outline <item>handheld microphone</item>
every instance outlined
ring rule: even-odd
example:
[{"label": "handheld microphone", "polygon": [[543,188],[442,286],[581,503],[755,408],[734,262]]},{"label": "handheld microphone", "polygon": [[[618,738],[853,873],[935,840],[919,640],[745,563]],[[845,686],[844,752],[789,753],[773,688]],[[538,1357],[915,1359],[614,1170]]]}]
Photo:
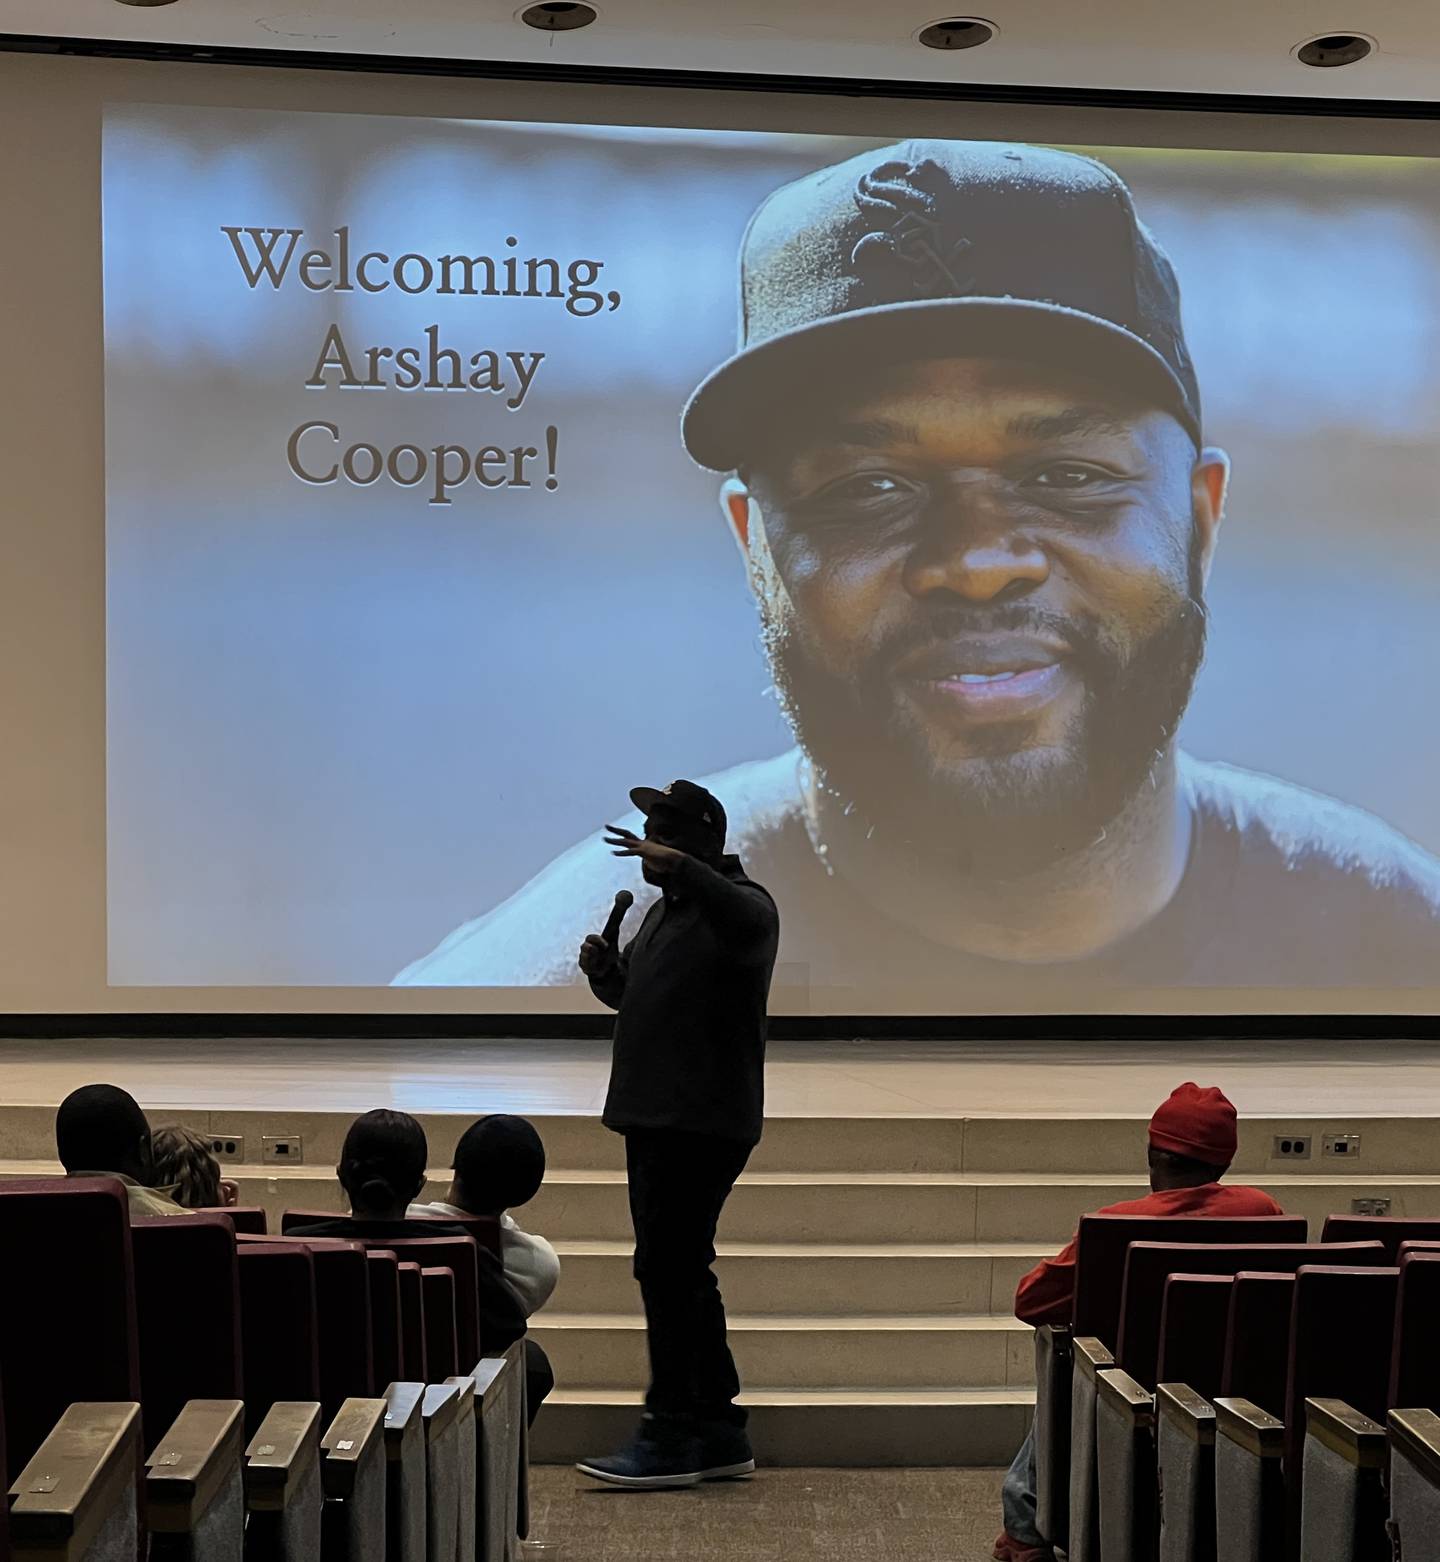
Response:
[{"label": "handheld microphone", "polygon": [[629,891],[623,889],[617,892],[611,912],[602,933],[603,940],[613,948],[617,947],[622,924],[627,913],[634,901],[634,895]]}]

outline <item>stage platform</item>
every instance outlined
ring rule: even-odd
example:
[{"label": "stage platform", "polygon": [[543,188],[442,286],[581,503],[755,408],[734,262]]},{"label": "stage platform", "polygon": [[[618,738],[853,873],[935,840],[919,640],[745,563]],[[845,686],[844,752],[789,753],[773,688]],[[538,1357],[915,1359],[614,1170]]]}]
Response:
[{"label": "stage platform", "polygon": [[[1189,1078],[1222,1083],[1243,1113],[1344,1112],[1440,1116],[1440,1044],[1400,1041],[1305,1041],[1258,1038],[1241,1042],[793,1041],[772,1043],[767,1074],[768,1111],[775,1117],[1147,1115],[1176,1082]],[[419,1113],[498,1111],[552,1114],[596,1114],[603,1103],[609,1056],[608,1042],[565,1040],[320,1040],[297,1038],[0,1040],[0,1097],[4,1103],[56,1104],[71,1087],[103,1077],[125,1086],[150,1106],[357,1112],[384,1104]]]},{"label": "stage platform", "polygon": [[[1157,1102],[1186,1078],[1223,1086],[1243,1113],[1235,1176],[1264,1187],[1318,1231],[1326,1214],[1379,1198],[1393,1214],[1440,1216],[1440,1049],[1406,1042],[1001,1043],[870,1041],[776,1042],[770,1054],[768,1132],[725,1212],[718,1265],[762,1460],[787,1465],[995,1465],[1007,1462],[1023,1434],[1033,1399],[1032,1335],[1009,1312],[1018,1277],[1067,1239],[1081,1214],[1145,1189],[1145,1123]],[[340,1208],[333,1168],[350,1118],[374,1106],[399,1106],[422,1119],[431,1146],[431,1198],[443,1195],[453,1143],[475,1115],[503,1110],[530,1116],[545,1138],[551,1167],[545,1188],[520,1221],[554,1240],[564,1265],[560,1289],[533,1327],[556,1363],[559,1390],[536,1427],[535,1457],[559,1463],[609,1447],[633,1422],[645,1373],[643,1322],[633,1281],[621,1144],[599,1124],[609,1054],[604,1043],[299,1039],[6,1041],[0,1044],[0,1176],[54,1171],[53,1108],[76,1085],[103,1079],[131,1089],[156,1124],[178,1120],[235,1142],[242,1202],[264,1204],[276,1230],[283,1208]],[[1308,1159],[1281,1157],[1278,1140],[1309,1137]],[[1358,1136],[1342,1160],[1322,1153],[1329,1135]],[[267,1159],[278,1136],[299,1160]]]}]

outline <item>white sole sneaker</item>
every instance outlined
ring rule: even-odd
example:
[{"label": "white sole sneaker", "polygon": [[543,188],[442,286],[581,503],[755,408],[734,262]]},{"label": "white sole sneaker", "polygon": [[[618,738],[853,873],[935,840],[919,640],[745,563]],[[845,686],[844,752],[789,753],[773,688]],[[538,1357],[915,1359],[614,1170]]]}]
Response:
[{"label": "white sole sneaker", "polygon": [[697,1486],[707,1477],[696,1471],[662,1475],[630,1476],[608,1471],[585,1463],[577,1463],[576,1470],[589,1478],[610,1485],[632,1490],[656,1490],[679,1489]]},{"label": "white sole sneaker", "polygon": [[755,1473],[756,1467],[754,1458],[728,1466],[708,1468],[699,1472],[701,1481],[719,1481],[745,1478]]}]

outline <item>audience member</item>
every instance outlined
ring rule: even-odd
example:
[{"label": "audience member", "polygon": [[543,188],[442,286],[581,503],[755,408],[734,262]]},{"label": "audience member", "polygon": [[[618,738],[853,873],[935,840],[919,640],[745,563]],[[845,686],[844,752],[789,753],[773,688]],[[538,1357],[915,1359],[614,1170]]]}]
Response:
[{"label": "audience member", "polygon": [[453,1178],[445,1201],[412,1205],[408,1213],[414,1217],[491,1216],[500,1222],[502,1258],[505,1276],[529,1317],[546,1304],[558,1283],[561,1264],[554,1248],[545,1238],[522,1231],[509,1212],[528,1204],[540,1190],[546,1167],[545,1151],[538,1132],[525,1118],[496,1114],[479,1118],[463,1133],[454,1153]]},{"label": "audience member", "polygon": [[[409,1215],[434,1219],[448,1216],[488,1216],[499,1220],[504,1278],[528,1318],[547,1303],[558,1282],[561,1263],[551,1243],[522,1230],[507,1211],[528,1204],[540,1190],[546,1167],[544,1147],[537,1130],[523,1118],[496,1113],[478,1120],[463,1134],[455,1150],[452,1180],[446,1201],[410,1206]],[[553,1370],[544,1349],[532,1338],[525,1339],[525,1362],[528,1414],[531,1423],[554,1386]]]},{"label": "audience member", "polygon": [[[1099,1213],[1156,1217],[1203,1216],[1232,1218],[1283,1214],[1279,1205],[1266,1193],[1246,1186],[1220,1186],[1237,1150],[1237,1113],[1232,1104],[1218,1088],[1202,1088],[1188,1082],[1178,1088],[1156,1112],[1150,1124],[1148,1156],[1151,1194],[1107,1207]],[[997,1562],[1052,1562],[1054,1553],[1036,1529],[1036,1486],[1033,1430],[1022,1446],[1006,1478],[1001,1496],[1005,1527],[993,1550]],[[1033,1326],[1069,1324],[1073,1310],[1077,1243],[1074,1238],[1059,1255],[1040,1264],[1020,1281],[1015,1302],[1016,1317]]]},{"label": "audience member", "polygon": [[76,1089],[61,1104],[57,1112],[55,1133],[58,1156],[68,1176],[109,1176],[125,1185],[131,1219],[184,1214],[179,1204],[154,1188],[152,1135],[141,1106],[126,1091],[109,1084],[93,1084]]},{"label": "audience member", "polygon": [[238,1201],[238,1189],[235,1183],[222,1178],[220,1166],[211,1152],[209,1138],[180,1124],[156,1129],[152,1139],[153,1173],[156,1186],[170,1195],[176,1203],[187,1209],[210,1209],[235,1205]]},{"label": "audience member", "polygon": [[[336,1174],[350,1204],[350,1214],[296,1227],[288,1235],[365,1240],[469,1235],[461,1226],[435,1220],[407,1218],[406,1210],[424,1187],[429,1145],[417,1119],[403,1112],[381,1109],[363,1114],[352,1123],[345,1140]],[[500,1263],[487,1249],[478,1250],[481,1336],[486,1353],[501,1352],[526,1333],[526,1315],[505,1279]]]}]

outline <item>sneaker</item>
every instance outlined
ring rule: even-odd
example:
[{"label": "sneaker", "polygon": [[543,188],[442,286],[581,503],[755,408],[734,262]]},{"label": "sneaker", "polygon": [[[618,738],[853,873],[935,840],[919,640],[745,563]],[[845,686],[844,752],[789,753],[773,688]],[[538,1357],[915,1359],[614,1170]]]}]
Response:
[{"label": "sneaker", "polygon": [[1055,1553],[1051,1547],[1044,1545],[1037,1547],[1032,1547],[1015,1540],[1003,1530],[995,1544],[993,1555],[995,1562],[1055,1562]]},{"label": "sneaker", "polygon": [[580,1473],[607,1484],[633,1490],[662,1490],[698,1486],[703,1478],[700,1440],[693,1435],[657,1425],[653,1417],[646,1416],[638,1433],[626,1447],[611,1457],[584,1461],[575,1466]]},{"label": "sneaker", "polygon": [[699,1429],[701,1467],[700,1476],[703,1481],[738,1479],[754,1474],[756,1466],[752,1447],[745,1428],[724,1422],[706,1422]]}]

